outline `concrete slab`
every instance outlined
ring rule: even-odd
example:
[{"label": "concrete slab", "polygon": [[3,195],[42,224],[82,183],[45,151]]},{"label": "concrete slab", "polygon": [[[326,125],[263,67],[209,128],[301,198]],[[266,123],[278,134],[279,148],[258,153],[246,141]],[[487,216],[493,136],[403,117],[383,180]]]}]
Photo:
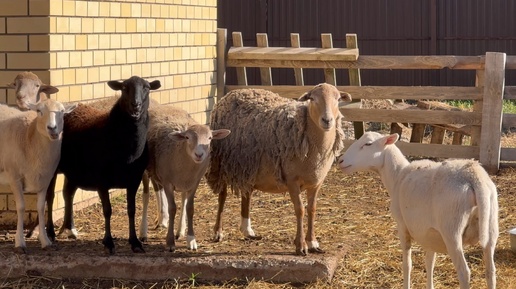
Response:
[{"label": "concrete slab", "polygon": [[344,256],[345,250],[319,255],[312,254],[306,257],[286,255],[240,256],[209,255],[182,257],[166,257],[147,256],[143,254],[136,254],[132,256],[94,256],[87,254],[75,253],[64,256],[51,254],[39,255],[21,255],[14,253],[0,252],[0,278],[16,278],[29,275],[36,275],[78,279],[105,278],[137,280],[148,280],[185,279],[195,274],[196,279],[219,282],[237,279],[244,280],[263,280],[274,282],[308,283],[317,280],[323,280],[330,281],[332,277],[340,259]]}]

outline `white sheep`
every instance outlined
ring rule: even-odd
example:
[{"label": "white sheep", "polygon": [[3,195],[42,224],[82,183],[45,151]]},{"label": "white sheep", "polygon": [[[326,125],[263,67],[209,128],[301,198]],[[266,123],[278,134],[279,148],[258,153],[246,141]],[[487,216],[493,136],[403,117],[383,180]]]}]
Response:
[{"label": "white sheep", "polygon": [[37,103],[40,99],[40,93],[44,93],[48,95],[56,93],[59,91],[56,87],[49,85],[44,84],[35,73],[28,72],[22,72],[17,75],[12,83],[7,84],[7,88],[15,89],[16,103],[19,108],[25,110],[29,110],[29,103]]},{"label": "white sheep", "polygon": [[[9,184],[16,202],[17,218],[17,229],[15,237],[15,249],[26,252],[26,245],[23,234],[23,222],[25,210],[24,198],[23,194],[27,192],[37,192],[37,208],[40,228],[44,228],[44,210],[46,191],[59,162],[61,151],[61,138],[63,127],[63,115],[71,111],[73,107],[65,109],[63,105],[55,100],[45,99],[36,104],[26,103],[31,111],[20,112],[15,108],[9,108],[4,105],[0,105],[0,111],[2,115],[11,115],[7,118],[1,118],[0,123],[0,184]],[[50,246],[51,242],[44,230],[40,230],[39,238],[43,249]],[[10,114],[8,110],[15,111]]]},{"label": "white sheep", "polygon": [[[226,129],[212,130],[206,125],[199,124],[184,110],[170,106],[160,106],[149,109],[150,122],[147,137],[149,148],[149,163],[146,171],[153,182],[159,201],[160,191],[164,190],[168,204],[169,222],[166,243],[170,251],[175,251],[174,220],[176,212],[176,206],[174,198],[174,191],[182,192],[182,202],[180,220],[177,232],[176,239],[185,235],[186,222],[188,219],[187,245],[189,249],[197,250],[193,227],[194,197],[198,186],[208,167],[211,141],[224,138],[231,132]],[[140,228],[140,239],[147,239],[147,209],[149,197],[149,190],[148,179],[144,178],[143,209],[142,222]]]},{"label": "white sheep", "polygon": [[448,253],[458,273],[460,288],[469,288],[470,272],[463,253],[463,245],[472,245],[479,242],[483,250],[488,288],[492,289],[496,287],[495,270],[493,256],[499,232],[498,225],[498,207],[496,186],[479,163],[472,160],[447,160],[443,162],[435,162],[428,160],[409,162],[394,144],[398,139],[398,134],[384,136],[375,132],[367,132],[360,139],[353,143],[339,159],[339,167],[347,174],[359,171],[374,171],[378,173],[391,198],[390,210],[396,222],[402,250],[404,288],[410,288],[411,254],[411,241],[416,240],[426,252],[427,288],[433,288],[433,272],[436,252]]},{"label": "white sheep", "polygon": [[[211,125],[213,129],[226,128],[232,131],[231,135],[223,140],[212,145],[212,156],[207,175],[208,184],[219,197],[219,204],[215,228],[215,239],[220,241],[223,237],[221,218],[227,194],[227,185],[231,186],[232,190],[241,196],[241,232],[248,238],[258,238],[252,229],[249,213],[252,190],[258,190],[275,193],[283,193],[288,191],[294,206],[297,223],[297,231],[295,240],[296,254],[305,255],[309,252],[322,252],[316,239],[314,229],[316,198],[329,169],[342,148],[344,134],[341,127],[342,116],[338,104],[340,100],[351,101],[351,96],[347,93],[338,91],[336,87],[325,83],[317,85],[299,98],[299,101],[284,98],[270,91],[259,89],[245,89],[231,91],[216,104],[211,115]],[[305,241],[303,219],[305,212],[301,192],[307,190],[308,227]]]}]

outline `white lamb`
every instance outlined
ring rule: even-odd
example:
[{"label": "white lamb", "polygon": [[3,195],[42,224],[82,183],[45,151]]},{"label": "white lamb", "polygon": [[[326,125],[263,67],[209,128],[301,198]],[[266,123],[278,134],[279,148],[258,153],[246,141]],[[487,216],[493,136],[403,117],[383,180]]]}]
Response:
[{"label": "white lamb", "polygon": [[[25,112],[20,112],[15,108],[9,108],[4,105],[0,105],[0,112],[4,115],[10,115],[11,117],[0,118],[0,184],[9,185],[15,198],[17,214],[17,229],[15,237],[15,248],[25,254],[26,246],[23,234],[23,226],[25,207],[23,193],[28,192],[37,192],[37,208],[40,228],[44,228],[44,210],[46,191],[59,162],[61,151],[61,138],[63,127],[63,116],[74,108],[65,109],[63,105],[55,100],[45,99],[36,104],[26,103],[31,111]],[[39,238],[43,248],[50,246],[51,242],[44,230],[40,230]]]},{"label": "white lamb", "polygon": [[428,160],[409,162],[395,145],[399,136],[395,134],[386,136],[373,132],[367,132],[360,139],[353,143],[339,160],[339,167],[348,174],[358,171],[374,171],[379,174],[391,197],[390,210],[397,223],[403,256],[403,268],[404,288],[410,288],[411,254],[411,241],[416,240],[426,252],[427,288],[433,288],[433,271],[436,252],[449,253],[457,273],[461,289],[469,288],[470,272],[463,253],[463,245],[473,245],[479,242],[483,250],[488,288],[492,289],[496,287],[495,268],[493,256],[499,232],[498,225],[498,207],[496,186],[478,162],[471,160],[449,160],[442,162],[435,162]]}]

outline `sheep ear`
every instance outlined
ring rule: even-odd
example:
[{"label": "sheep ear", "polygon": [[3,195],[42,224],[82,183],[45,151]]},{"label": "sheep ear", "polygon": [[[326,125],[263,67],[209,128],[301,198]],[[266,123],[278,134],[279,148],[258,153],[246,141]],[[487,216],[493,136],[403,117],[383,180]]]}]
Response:
[{"label": "sheep ear", "polygon": [[7,86],[7,88],[11,89],[15,89],[16,87],[16,86],[15,82],[11,82],[13,83],[8,83]]},{"label": "sheep ear", "polygon": [[113,81],[108,81],[107,83],[110,88],[116,91],[121,90],[122,90],[123,86],[123,83],[120,81],[115,81],[111,80]]},{"label": "sheep ear", "polygon": [[160,88],[161,86],[160,82],[159,80],[155,80],[149,83],[150,87],[151,90],[155,90]]},{"label": "sheep ear", "polygon": [[218,130],[213,130],[212,133],[212,138],[216,140],[217,139],[222,139],[228,136],[231,132],[230,130],[226,129],[220,129]]},{"label": "sheep ear", "polygon": [[299,100],[297,101],[305,101],[310,100],[312,99],[311,95],[311,91],[305,93],[297,99]]},{"label": "sheep ear", "polygon": [[176,131],[168,134],[168,137],[173,140],[178,141],[183,141],[188,139],[186,135],[182,132],[178,131]]},{"label": "sheep ear", "polygon": [[340,100],[346,102],[351,102],[352,100],[352,98],[350,94],[346,92],[339,91],[340,95],[341,95]]},{"label": "sheep ear", "polygon": [[65,109],[64,113],[67,114],[73,111],[78,105],[77,103],[74,104],[67,107],[65,107]]},{"label": "sheep ear", "polygon": [[29,109],[29,110],[36,111],[38,110],[38,103],[26,103],[26,104]]},{"label": "sheep ear", "polygon": [[58,91],[59,93],[59,89],[55,87],[50,85],[42,84],[40,88],[40,92],[42,92],[48,95],[57,93]]},{"label": "sheep ear", "polygon": [[399,135],[396,133],[389,135],[383,138],[384,144],[385,145],[389,145],[393,144],[397,142],[399,138]]}]

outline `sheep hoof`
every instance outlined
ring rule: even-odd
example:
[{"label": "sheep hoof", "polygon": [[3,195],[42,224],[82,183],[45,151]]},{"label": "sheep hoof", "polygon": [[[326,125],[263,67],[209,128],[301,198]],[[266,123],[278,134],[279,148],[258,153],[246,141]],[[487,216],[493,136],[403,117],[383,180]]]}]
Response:
[{"label": "sheep hoof", "polygon": [[308,249],[308,252],[311,253],[315,253],[324,254],[325,252],[325,251],[317,247],[317,248],[316,247]]},{"label": "sheep hoof", "polygon": [[112,238],[105,238],[102,242],[105,248],[106,253],[110,255],[114,255],[115,253],[115,246]]},{"label": "sheep hoof", "polygon": [[175,252],[175,246],[170,246],[169,248],[169,252]]},{"label": "sheep hoof", "polygon": [[148,240],[149,239],[145,236],[146,237],[140,237],[140,241],[143,242],[147,242]]},{"label": "sheep hoof", "polygon": [[223,239],[224,238],[224,234],[220,232],[219,232],[215,234],[214,239],[213,237],[214,242],[221,242]]},{"label": "sheep hoof", "polygon": [[133,253],[145,253],[145,249],[144,251],[143,247],[133,247],[132,249]]},{"label": "sheep hoof", "polygon": [[27,254],[27,248],[25,247],[15,247],[14,250],[15,253],[18,254]]},{"label": "sheep hoof", "polygon": [[303,256],[307,256],[307,250],[305,249],[296,249],[296,255]]}]

